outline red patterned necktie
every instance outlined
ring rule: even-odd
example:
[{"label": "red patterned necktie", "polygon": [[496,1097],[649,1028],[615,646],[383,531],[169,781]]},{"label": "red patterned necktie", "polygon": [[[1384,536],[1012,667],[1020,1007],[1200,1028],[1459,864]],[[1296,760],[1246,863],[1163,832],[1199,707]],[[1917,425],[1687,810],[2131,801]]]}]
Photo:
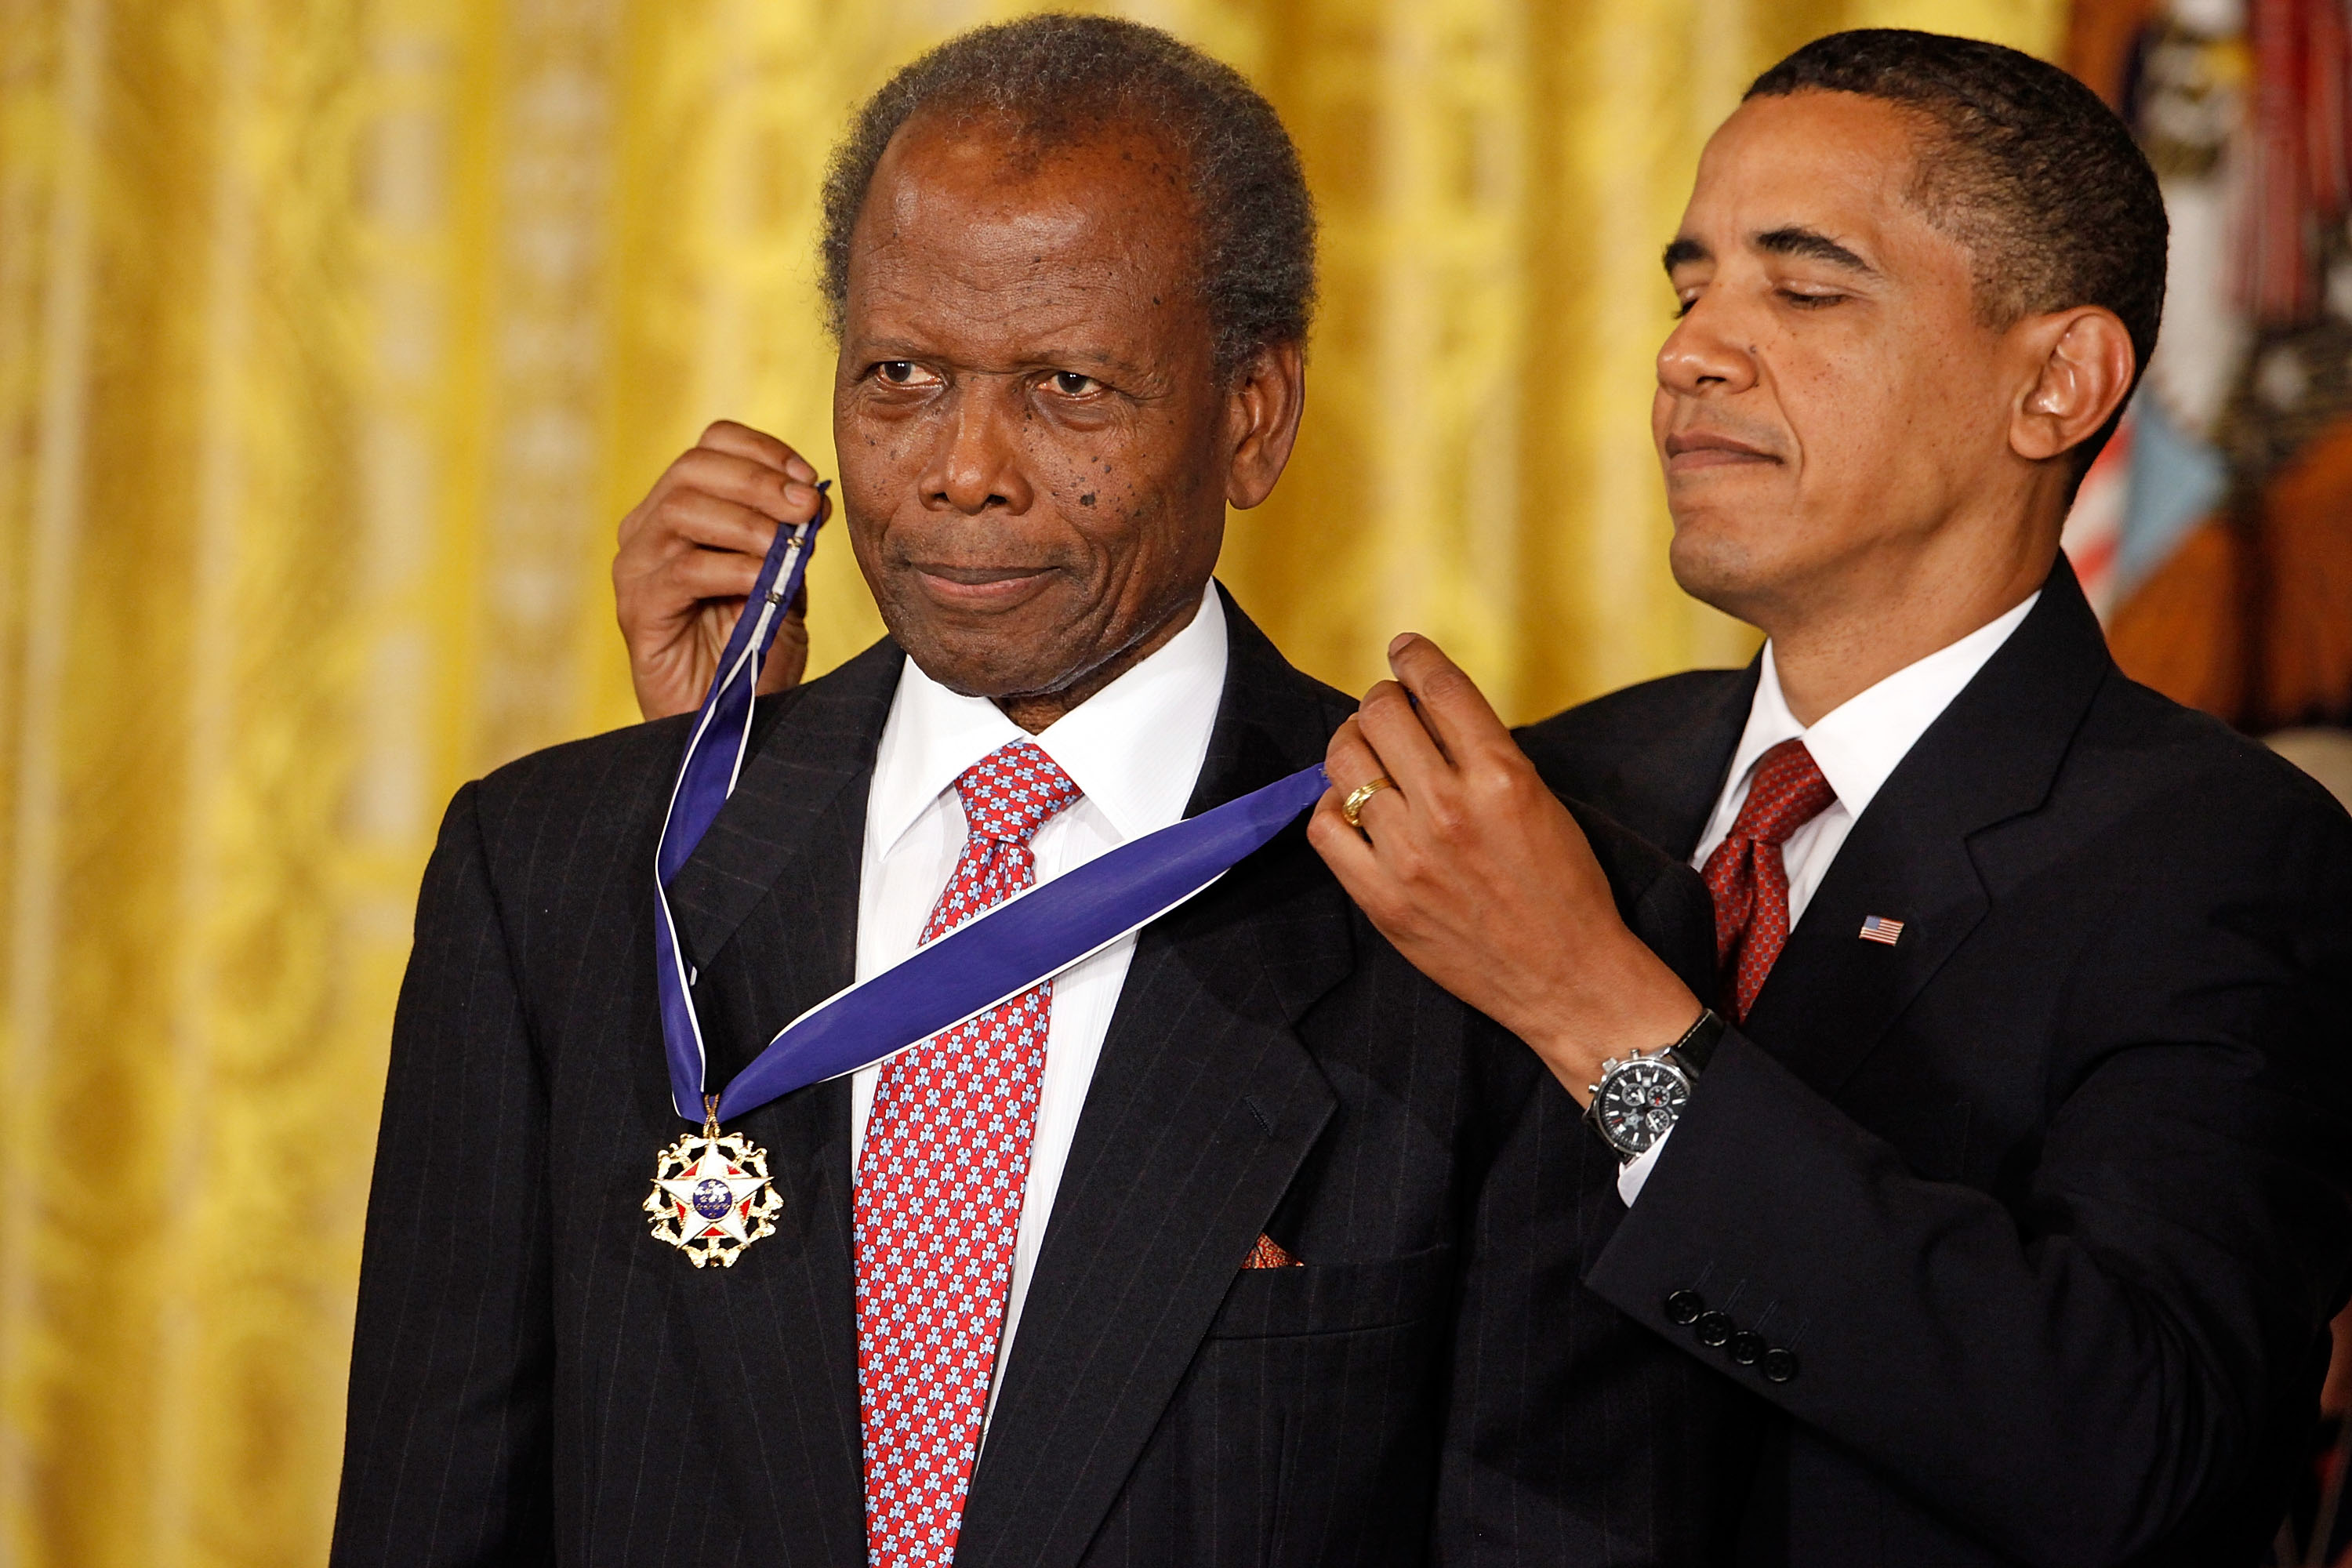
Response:
[{"label": "red patterned necktie", "polygon": [[[875,1568],[951,1563],[1002,1330],[1047,1045],[1052,984],[1045,981],[883,1066],[865,1131],[856,1194],[856,1300],[868,1563]],[[970,835],[919,940],[927,943],[1035,881],[1030,838],[1083,793],[1035,744],[1023,740],[1002,747],[955,780]]]},{"label": "red patterned necktie", "polygon": [[1701,872],[1714,900],[1718,954],[1734,1022],[1744,1022],[1790,931],[1789,886],[1781,847],[1790,837],[1836,801],[1836,795],[1801,740],[1792,738],[1770,748],[1758,761],[1748,795],[1726,838],[1710,854]]}]

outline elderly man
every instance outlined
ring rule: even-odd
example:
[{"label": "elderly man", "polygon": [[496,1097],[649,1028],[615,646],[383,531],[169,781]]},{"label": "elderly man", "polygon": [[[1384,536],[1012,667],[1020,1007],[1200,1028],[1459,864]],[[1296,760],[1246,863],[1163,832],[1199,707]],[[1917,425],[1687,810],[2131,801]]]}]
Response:
[{"label": "elderly man", "polygon": [[[1212,582],[1225,507],[1261,501],[1282,471],[1298,419],[1312,265],[1310,205],[1279,121],[1234,73],[1139,26],[1055,16],[969,34],[905,69],[861,111],[828,184],[824,285],[840,340],[835,419],[847,533],[891,637],[840,670],[761,705],[722,804],[656,900],[656,852],[698,798],[687,722],[649,725],[530,756],[458,793],[427,876],[397,1024],[364,1258],[335,1563],[1314,1563],[1687,1562],[1707,1551],[1728,1385],[1580,1286],[1616,1217],[1615,1164],[1534,1056],[1409,966],[1352,909],[1295,822],[1195,899],[919,1040],[868,1040],[862,1068],[735,1112],[724,1107],[761,1042],[831,996],[1055,902],[1055,883],[1266,784],[1313,769],[1351,704],[1293,671]],[[672,468],[632,531],[646,540],[814,519],[814,473],[784,447],[725,426]],[[1701,982],[1708,965],[1705,896],[1692,874],[1592,819],[1625,919]],[[691,609],[639,676],[706,680]],[[706,1076],[674,1089],[664,1038],[677,1026]],[[672,580],[719,560],[647,547]]]},{"label": "elderly man", "polygon": [[[1770,1407],[1736,1560],[1753,1564],[2253,1563],[2268,1542],[2314,1417],[2327,1323],[2351,1281],[2352,822],[2316,785],[2256,745],[2121,677],[2057,544],[2071,493],[2147,360],[2162,300],[2167,227],[2152,174],[2113,115],[2063,72],[1998,47],[1914,33],[1861,31],[1819,40],[1767,73],[1710,142],[1665,267],[1683,311],[1659,356],[1654,426],[1675,523],[1672,564],[1685,589],[1769,634],[1747,670],[1689,673],[1601,699],[1511,738],[1441,652],[1410,637],[1329,757],[1339,788],[1381,781],[1354,831],[1327,802],[1312,836],[1351,893],[1413,963],[1530,1042],[1624,1156],[1628,1215],[1583,1280]],[[1720,984],[1691,989],[1627,932],[1538,770],[1703,869],[1716,900]]]}]

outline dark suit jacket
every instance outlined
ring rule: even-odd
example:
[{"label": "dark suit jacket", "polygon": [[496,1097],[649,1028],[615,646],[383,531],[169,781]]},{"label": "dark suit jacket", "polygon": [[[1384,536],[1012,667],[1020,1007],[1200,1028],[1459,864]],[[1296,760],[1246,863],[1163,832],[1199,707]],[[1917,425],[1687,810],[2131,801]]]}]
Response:
[{"label": "dark suit jacket", "polygon": [[[1424,1560],[1434,1536],[1463,1563],[1688,1563],[1706,1552],[1727,1386],[1579,1285],[1617,1220],[1613,1161],[1527,1050],[1414,973],[1347,901],[1295,826],[1204,895],[1143,932],[1092,1082],[967,1505],[959,1568],[1094,1563],[1402,1563]],[[782,1216],[730,1269],[698,1269],[649,1236],[641,1208],[657,1149],[676,1137],[656,1016],[648,879],[684,728],[667,721],[537,753],[457,794],[426,879],[395,1033],[363,1266],[334,1563],[346,1567],[481,1563],[846,1564],[864,1560],[846,1079],[806,1089],[731,1124],[767,1150]],[[719,1082],[782,1023],[851,980],[861,837],[870,770],[902,658],[889,644],[763,707],[738,790],[672,889]],[[1231,668],[1193,811],[1316,762],[1350,703],[1296,672],[1231,609]],[[1690,873],[1600,818],[1587,816],[1631,921],[1694,976],[1712,963],[1705,894]],[[1262,1231],[1306,1266],[1241,1271]]]},{"label": "dark suit jacket", "polygon": [[[1740,1030],[1727,1036],[1629,1216],[1584,1277],[1590,1287],[1771,1407],[1738,1561],[1829,1565],[2252,1563],[2269,1537],[2314,1414],[2325,1322],[2347,1293],[2352,825],[2320,788],[2254,743],[2124,679],[2063,558],[2030,616],[1906,758],[1853,828]],[[1723,782],[1758,679],[1756,669],[1685,674],[1617,693],[1522,732],[1554,787],[1583,795],[1677,857],[1691,855]],[[1698,1342],[1684,1290],[1707,1307],[1796,1358],[1786,1383]],[[1906,921],[1894,947],[1858,938],[1869,915]]]}]

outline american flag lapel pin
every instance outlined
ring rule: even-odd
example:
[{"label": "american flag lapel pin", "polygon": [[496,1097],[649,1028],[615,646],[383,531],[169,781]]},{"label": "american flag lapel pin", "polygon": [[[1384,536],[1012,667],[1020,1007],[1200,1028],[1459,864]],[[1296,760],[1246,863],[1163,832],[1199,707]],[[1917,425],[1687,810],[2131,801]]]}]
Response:
[{"label": "american flag lapel pin", "polygon": [[1864,918],[1859,932],[1860,939],[1891,946],[1897,945],[1905,928],[1905,921],[1885,917],[1874,915]]}]

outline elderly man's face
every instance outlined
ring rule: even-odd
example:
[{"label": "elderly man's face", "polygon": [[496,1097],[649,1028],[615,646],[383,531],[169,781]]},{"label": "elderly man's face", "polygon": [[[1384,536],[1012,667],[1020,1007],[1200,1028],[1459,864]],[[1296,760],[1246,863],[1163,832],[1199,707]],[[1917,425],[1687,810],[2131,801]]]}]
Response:
[{"label": "elderly man's face", "polygon": [[1039,153],[1013,142],[1001,126],[916,121],[897,136],[878,166],[854,234],[834,411],[845,507],[858,560],[894,637],[928,674],[956,689],[995,699],[1034,729],[1094,689],[1184,625],[1217,561],[1227,498],[1251,505],[1270,487],[1289,439],[1253,492],[1250,410],[1215,374],[1212,325],[1194,283],[1193,223],[1181,165],[1150,134],[1112,126],[1089,142]]},{"label": "elderly man's face", "polygon": [[2023,468],[2010,448],[2011,418],[2040,363],[2024,339],[1979,319],[1969,252],[1914,205],[1915,122],[1893,105],[1855,95],[1815,92],[1750,100],[1710,141],[1668,267],[1685,313],[1660,353],[1653,419],[1676,529],[1671,557],[1677,579],[1695,595],[1770,628],[1851,593],[1859,574],[1900,577],[1935,533],[2012,497]]}]

